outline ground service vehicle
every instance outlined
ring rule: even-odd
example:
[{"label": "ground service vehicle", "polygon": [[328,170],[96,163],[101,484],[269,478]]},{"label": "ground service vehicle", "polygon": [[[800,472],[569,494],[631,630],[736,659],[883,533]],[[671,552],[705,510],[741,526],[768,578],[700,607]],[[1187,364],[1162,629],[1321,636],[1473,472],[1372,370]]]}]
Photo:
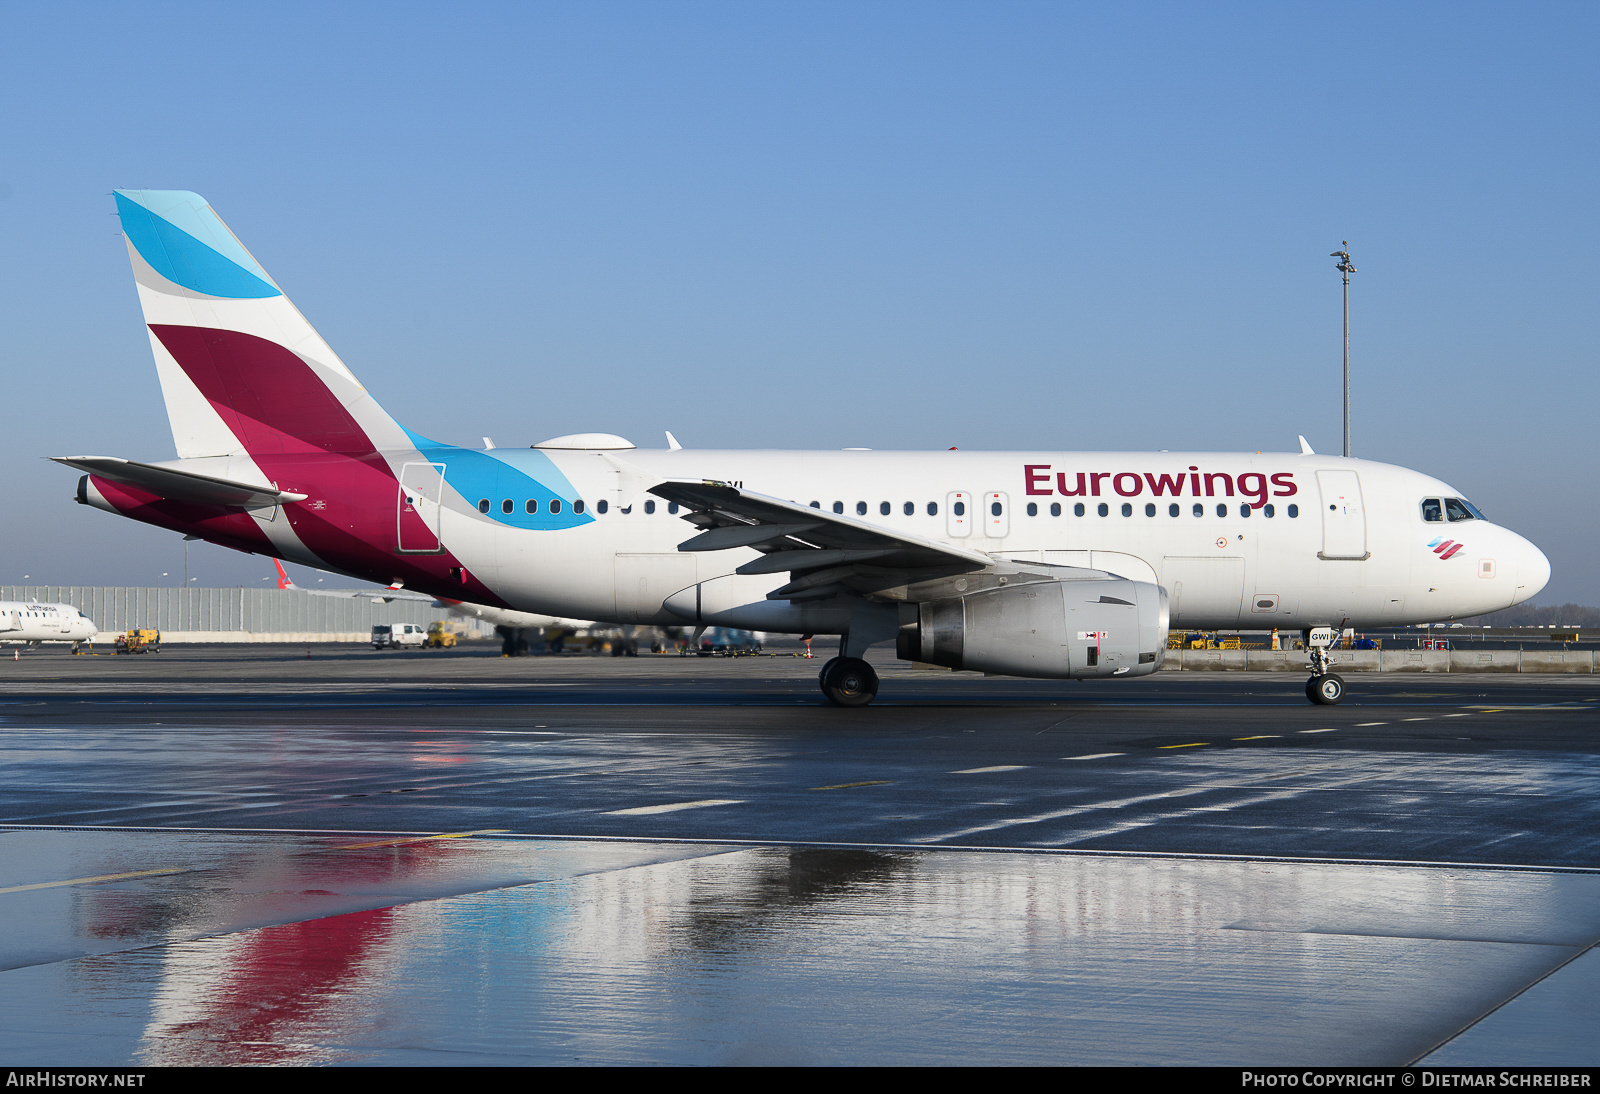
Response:
[{"label": "ground service vehicle", "polygon": [[427,633],[420,625],[408,623],[387,625],[373,625],[371,642],[374,649],[423,648],[427,641]]},{"label": "ground service vehicle", "polygon": [[160,631],[152,629],[131,629],[118,637],[115,644],[115,653],[124,654],[160,653]]}]

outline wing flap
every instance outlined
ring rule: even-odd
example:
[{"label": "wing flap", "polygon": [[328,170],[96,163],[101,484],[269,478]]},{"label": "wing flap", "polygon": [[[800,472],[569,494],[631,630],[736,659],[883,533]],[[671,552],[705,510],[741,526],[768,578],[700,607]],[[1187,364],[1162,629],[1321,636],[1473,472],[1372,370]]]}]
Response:
[{"label": "wing flap", "polygon": [[983,572],[996,566],[991,556],[714,481],[688,482],[679,480],[656,483],[648,492],[688,508],[681,517],[703,531],[679,545],[680,552],[751,547],[763,553],[736,570],[740,575],[790,573],[791,581],[768,595],[769,599],[809,600],[854,593],[904,600],[906,587],[956,574]]}]

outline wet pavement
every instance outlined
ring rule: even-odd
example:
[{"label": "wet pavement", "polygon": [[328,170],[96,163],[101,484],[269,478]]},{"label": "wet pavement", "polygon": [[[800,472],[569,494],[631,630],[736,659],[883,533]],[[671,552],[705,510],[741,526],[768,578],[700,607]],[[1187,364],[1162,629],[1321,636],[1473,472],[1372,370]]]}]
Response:
[{"label": "wet pavement", "polygon": [[1312,708],[1285,677],[1208,674],[1097,688],[884,668],[886,701],[860,712],[827,708],[804,661],[342,656],[199,650],[153,659],[34,656],[0,685],[0,1054],[27,1065],[210,1063],[1097,1063],[1338,1064],[1599,1062],[1600,825],[1596,825],[1600,686],[1582,677],[1363,678],[1344,707]]}]

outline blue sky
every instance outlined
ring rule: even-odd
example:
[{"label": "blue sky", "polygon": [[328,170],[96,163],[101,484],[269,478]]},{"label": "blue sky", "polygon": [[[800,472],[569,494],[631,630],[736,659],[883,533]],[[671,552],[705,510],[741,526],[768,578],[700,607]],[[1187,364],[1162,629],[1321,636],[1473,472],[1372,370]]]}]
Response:
[{"label": "blue sky", "polygon": [[[386,407],[413,429],[456,443],[524,444],[593,428],[659,446],[664,428],[692,447],[1294,449],[1297,432],[1325,452],[1339,449],[1340,291],[1330,252],[1347,238],[1354,254],[1355,453],[1436,473],[1548,551],[1555,574],[1540,602],[1600,602],[1600,578],[1591,563],[1596,367],[1597,8],[1593,5],[694,3],[643,4],[388,5],[0,5],[8,30],[0,50],[0,218],[5,428],[0,583],[172,584],[183,554],[177,537],[69,504],[74,475],[40,458],[75,451],[170,459],[171,445],[109,192],[114,187],[194,189],[204,195]],[[190,572],[205,584],[262,584],[266,562],[197,543]]]}]

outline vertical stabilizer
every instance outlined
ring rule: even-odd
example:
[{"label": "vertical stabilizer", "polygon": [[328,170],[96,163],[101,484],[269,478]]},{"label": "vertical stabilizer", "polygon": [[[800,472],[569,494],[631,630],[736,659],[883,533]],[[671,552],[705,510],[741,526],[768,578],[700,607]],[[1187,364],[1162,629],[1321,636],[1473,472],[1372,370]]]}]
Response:
[{"label": "vertical stabilizer", "polygon": [[397,424],[371,399],[355,377],[199,194],[185,191],[118,190],[115,196],[176,446],[179,457],[287,455],[322,451],[356,455],[411,443]]}]

